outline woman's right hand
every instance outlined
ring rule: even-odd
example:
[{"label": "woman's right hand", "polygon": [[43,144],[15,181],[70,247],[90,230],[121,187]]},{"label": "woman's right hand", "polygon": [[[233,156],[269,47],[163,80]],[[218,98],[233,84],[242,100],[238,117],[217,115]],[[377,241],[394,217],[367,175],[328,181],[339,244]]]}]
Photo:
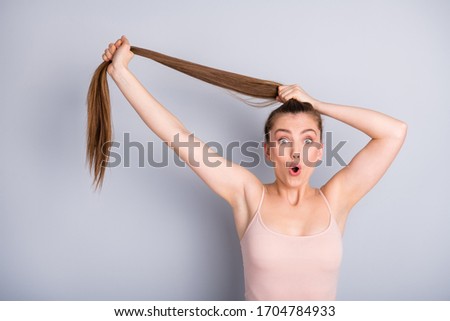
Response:
[{"label": "woman's right hand", "polygon": [[115,70],[122,68],[128,68],[128,64],[135,54],[130,50],[130,45],[128,39],[124,36],[123,36],[114,43],[110,43],[108,47],[105,51],[102,57],[105,62],[112,61],[112,62],[108,67],[108,73],[111,74]]}]

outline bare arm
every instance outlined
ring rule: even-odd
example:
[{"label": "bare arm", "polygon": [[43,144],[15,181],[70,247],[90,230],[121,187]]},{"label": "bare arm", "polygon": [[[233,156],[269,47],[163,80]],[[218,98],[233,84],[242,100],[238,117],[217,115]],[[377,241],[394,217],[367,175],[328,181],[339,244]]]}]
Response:
[{"label": "bare arm", "polygon": [[248,218],[244,214],[240,217],[236,217],[236,213],[243,213],[247,212],[236,208],[244,206],[246,192],[257,189],[259,194],[262,188],[260,181],[250,172],[244,168],[225,159],[217,154],[204,143],[193,135],[177,118],[151,95],[128,69],[128,63],[133,56],[127,38],[123,37],[114,44],[111,44],[105,52],[103,59],[106,61],[113,60],[108,68],[108,72],[131,105],[150,129],[173,149],[210,188],[229,203],[235,210],[235,220],[237,225],[245,226]]},{"label": "bare arm", "polygon": [[362,108],[325,103],[314,99],[306,94],[299,86],[280,86],[280,95],[282,99],[297,98],[301,101],[310,102],[320,113],[341,121],[361,131],[371,137],[370,142],[356,154],[349,164],[329,180],[324,187],[330,200],[335,206],[335,210],[340,213],[344,222],[349,211],[382,177],[397,155],[406,137],[407,127],[406,123],[379,112]]}]

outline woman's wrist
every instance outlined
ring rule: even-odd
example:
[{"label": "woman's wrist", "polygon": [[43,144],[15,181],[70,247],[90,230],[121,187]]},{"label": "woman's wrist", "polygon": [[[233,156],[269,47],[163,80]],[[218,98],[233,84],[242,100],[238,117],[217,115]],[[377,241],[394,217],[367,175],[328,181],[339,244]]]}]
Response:
[{"label": "woman's wrist", "polygon": [[320,113],[322,114],[323,105],[325,104],[324,102],[314,99],[309,103],[311,103],[315,110],[316,110]]},{"label": "woman's wrist", "polygon": [[129,70],[127,66],[119,65],[117,65],[113,63],[112,62],[108,69],[108,73],[109,73],[111,77],[116,78],[114,77],[119,77],[124,74],[127,73],[129,73]]}]

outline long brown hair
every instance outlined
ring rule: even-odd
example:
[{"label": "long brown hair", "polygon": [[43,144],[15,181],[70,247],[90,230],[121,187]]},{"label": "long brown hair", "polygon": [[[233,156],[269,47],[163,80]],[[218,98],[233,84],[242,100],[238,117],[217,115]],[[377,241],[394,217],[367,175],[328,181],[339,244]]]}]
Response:
[{"label": "long brown hair", "polygon": [[[111,145],[112,135],[111,114],[109,92],[107,80],[107,68],[110,62],[102,62],[98,67],[94,73],[88,90],[87,99],[87,145],[86,156],[91,174],[94,176],[93,184],[96,188],[101,188],[103,181],[109,157],[109,152]],[[191,76],[214,85],[239,93],[252,97],[268,99],[274,100],[278,94],[278,88],[281,84],[276,82],[254,78],[205,66],[169,56],[153,51],[132,46],[131,51],[136,54],[153,60]]]}]

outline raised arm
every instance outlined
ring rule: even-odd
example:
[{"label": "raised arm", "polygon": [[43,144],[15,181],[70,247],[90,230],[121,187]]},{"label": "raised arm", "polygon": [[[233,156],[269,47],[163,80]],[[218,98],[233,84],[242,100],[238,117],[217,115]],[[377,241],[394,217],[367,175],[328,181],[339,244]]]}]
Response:
[{"label": "raised arm", "polygon": [[329,180],[323,188],[331,204],[344,222],[349,211],[382,177],[397,155],[406,137],[407,127],[406,123],[379,112],[363,108],[339,105],[318,101],[307,94],[303,89],[296,85],[279,87],[279,95],[281,100],[296,98],[302,101],[310,102],[320,113],[341,121],[361,131],[371,137],[370,142],[354,156],[350,163]]},{"label": "raised arm", "polygon": [[245,209],[245,194],[256,192],[260,193],[262,189],[261,183],[251,172],[240,166],[229,161],[218,155],[204,143],[187,130],[180,120],[155,99],[142,85],[130,71],[127,66],[133,56],[127,39],[123,37],[114,44],[110,44],[102,58],[106,61],[112,61],[108,68],[108,72],[126,98],[149,128],[159,137],[171,147],[210,188],[229,203],[234,209],[236,225],[245,227],[248,219]]}]

